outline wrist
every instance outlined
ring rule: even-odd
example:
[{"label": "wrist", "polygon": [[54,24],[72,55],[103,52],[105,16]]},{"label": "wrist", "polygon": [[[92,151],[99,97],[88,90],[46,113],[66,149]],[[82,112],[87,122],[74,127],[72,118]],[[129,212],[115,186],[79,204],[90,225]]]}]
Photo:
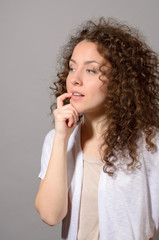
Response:
[{"label": "wrist", "polygon": [[67,145],[68,143],[69,137],[65,136],[64,134],[60,134],[55,132],[54,142],[55,142],[59,143],[59,147],[61,144]]}]

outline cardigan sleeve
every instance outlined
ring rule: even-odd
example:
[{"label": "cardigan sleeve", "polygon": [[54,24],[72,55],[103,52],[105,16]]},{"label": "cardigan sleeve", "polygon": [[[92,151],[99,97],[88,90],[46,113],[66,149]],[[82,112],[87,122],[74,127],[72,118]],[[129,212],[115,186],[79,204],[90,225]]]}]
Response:
[{"label": "cardigan sleeve", "polygon": [[39,178],[44,179],[47,169],[50,157],[51,154],[53,141],[55,133],[55,130],[54,129],[50,131],[46,136],[44,140],[43,147],[42,146],[41,162],[41,170],[39,174]]},{"label": "cardigan sleeve", "polygon": [[158,138],[156,143],[157,147],[155,154],[152,154],[152,158],[151,162],[152,166],[152,171],[149,176],[150,190],[152,202],[152,215],[155,225],[156,232],[157,231],[159,231],[159,138]]},{"label": "cardigan sleeve", "polygon": [[152,218],[154,222],[155,230],[158,231],[159,231],[159,133],[157,133],[154,142],[156,146],[156,150],[153,152],[149,152],[144,149],[144,154],[147,166],[147,173],[149,186],[149,190],[151,199],[151,204]]}]

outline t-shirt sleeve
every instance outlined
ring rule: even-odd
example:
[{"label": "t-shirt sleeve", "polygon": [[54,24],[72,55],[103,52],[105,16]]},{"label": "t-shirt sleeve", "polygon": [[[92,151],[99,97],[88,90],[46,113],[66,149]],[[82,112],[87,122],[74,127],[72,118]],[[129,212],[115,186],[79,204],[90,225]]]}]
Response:
[{"label": "t-shirt sleeve", "polygon": [[152,213],[155,224],[156,231],[159,231],[159,134],[157,134],[156,141],[157,148],[155,154],[152,155],[152,159],[151,162],[153,169],[152,174],[150,176],[150,181],[149,179],[150,185],[150,189],[152,200]]},{"label": "t-shirt sleeve", "polygon": [[39,178],[44,179],[47,169],[49,162],[52,149],[53,141],[55,133],[55,130],[54,129],[50,131],[46,136],[44,140],[43,147],[42,146],[41,162],[41,170],[39,174]]},{"label": "t-shirt sleeve", "polygon": [[154,143],[156,144],[156,151],[153,152],[153,154],[150,152],[144,151],[146,154],[145,159],[149,160],[146,162],[147,166],[147,171],[149,186],[149,192],[151,199],[151,206],[152,218],[154,221],[156,231],[159,231],[159,135],[157,132],[156,138]]}]

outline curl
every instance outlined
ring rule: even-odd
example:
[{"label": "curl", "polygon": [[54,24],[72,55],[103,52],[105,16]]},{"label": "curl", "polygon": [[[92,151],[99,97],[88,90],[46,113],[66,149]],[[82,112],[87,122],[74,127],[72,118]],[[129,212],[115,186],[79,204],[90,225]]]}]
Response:
[{"label": "curl", "polygon": [[[129,155],[130,160],[126,167],[129,169],[141,168],[141,164],[138,159],[138,155],[137,151],[139,138],[141,137],[141,133],[144,133],[145,138],[148,151],[153,151],[156,145],[152,142],[159,127],[159,66],[158,55],[153,51],[147,45],[137,30],[130,27],[124,24],[119,23],[117,20],[110,18],[107,20],[101,18],[97,21],[89,21],[83,24],[71,38],[68,43],[62,50],[62,59],[59,63],[59,71],[57,75],[58,79],[51,88],[56,97],[66,92],[66,80],[69,69],[69,62],[74,48],[80,41],[85,40],[96,43],[98,52],[105,60],[104,65],[100,67],[101,73],[100,80],[105,75],[109,81],[105,102],[105,120],[103,124],[108,126],[107,130],[103,134],[103,143],[101,147],[103,159],[105,163],[103,170],[112,177],[123,159],[118,157],[119,154],[124,158]],[[102,67],[106,65],[109,62],[110,68],[105,72]],[[51,106],[51,112],[53,109],[53,103]]]}]

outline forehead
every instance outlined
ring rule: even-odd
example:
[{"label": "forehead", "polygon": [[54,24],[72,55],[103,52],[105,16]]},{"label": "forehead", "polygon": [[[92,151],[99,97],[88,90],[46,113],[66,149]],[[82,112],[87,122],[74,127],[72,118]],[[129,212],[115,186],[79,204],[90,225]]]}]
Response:
[{"label": "forehead", "polygon": [[95,43],[84,40],[80,42],[75,46],[75,47],[73,51],[71,59],[72,57],[75,60],[79,60],[77,59],[81,60],[90,61],[95,60],[101,63],[102,63],[104,59],[99,53],[97,49],[97,44]]}]

